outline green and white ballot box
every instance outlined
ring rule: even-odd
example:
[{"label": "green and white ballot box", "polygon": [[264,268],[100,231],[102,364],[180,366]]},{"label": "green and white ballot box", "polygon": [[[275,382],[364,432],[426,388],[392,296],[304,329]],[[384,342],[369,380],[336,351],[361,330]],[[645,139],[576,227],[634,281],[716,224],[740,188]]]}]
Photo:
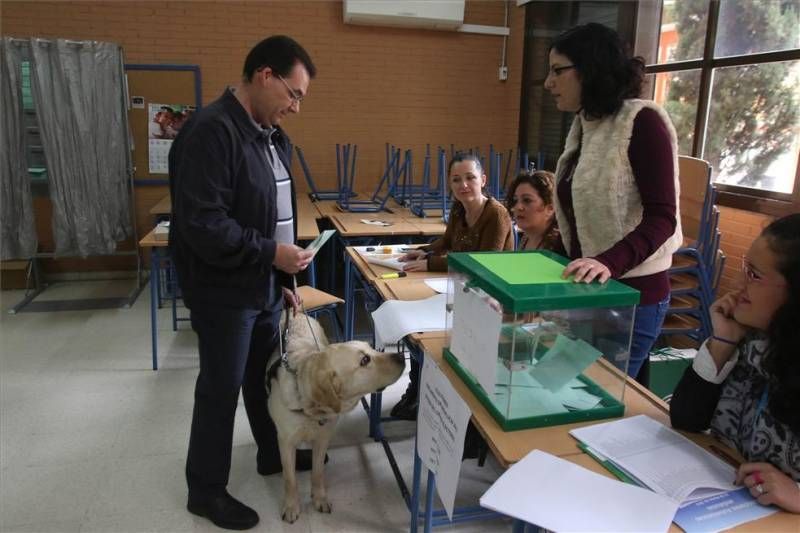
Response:
[{"label": "green and white ballot box", "polygon": [[561,274],[568,260],[551,252],[538,250],[523,252],[496,252],[452,253],[448,255],[449,274],[447,328],[444,357],[504,430],[514,430],[623,416],[624,396],[634,315],[640,293],[616,281],[585,284],[562,279]]}]

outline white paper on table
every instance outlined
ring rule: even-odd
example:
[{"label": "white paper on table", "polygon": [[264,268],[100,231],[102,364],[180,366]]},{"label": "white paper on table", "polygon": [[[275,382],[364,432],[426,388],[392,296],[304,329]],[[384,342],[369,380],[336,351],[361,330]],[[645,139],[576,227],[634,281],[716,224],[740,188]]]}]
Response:
[{"label": "white paper on table", "polygon": [[556,392],[573,379],[603,354],[581,339],[572,340],[560,333],[551,347],[531,370],[531,375],[552,392]]},{"label": "white paper on table", "polygon": [[501,313],[491,306],[487,296],[482,296],[480,289],[466,288],[464,280],[457,280],[455,284],[454,291],[453,324],[450,350],[490,396],[494,394],[496,376],[498,349],[502,318]]},{"label": "white paper on table", "polygon": [[412,333],[429,331],[446,330],[446,314],[447,294],[438,294],[426,299],[411,301],[405,301],[393,300],[384,302],[381,306],[372,313],[375,335],[376,349],[381,350],[387,345],[395,344],[404,337]]},{"label": "white paper on table", "polygon": [[678,503],[694,500],[737,489],[732,483],[735,477],[735,469],[682,435],[645,415],[639,415],[614,421],[576,429],[569,431],[573,436],[610,459],[656,492],[671,498]]},{"label": "white paper on table", "polygon": [[455,496],[459,480],[465,435],[471,413],[468,407],[436,364],[433,359],[426,354],[421,373],[419,400],[419,412],[417,422],[417,452],[425,466],[435,474],[437,491],[450,519],[452,520]]},{"label": "white paper on table", "polygon": [[425,280],[425,284],[431,288],[431,289],[440,294],[446,294],[448,291],[448,278],[429,278]]},{"label": "white paper on table", "polygon": [[480,499],[482,506],[552,531],[666,532],[678,507],[677,503],[662,495],[594,473],[582,467],[535,449],[504,473]]},{"label": "white paper on table", "polygon": [[399,261],[400,255],[382,254],[376,255],[364,255],[365,262],[393,269],[398,271],[402,271],[407,263]]}]

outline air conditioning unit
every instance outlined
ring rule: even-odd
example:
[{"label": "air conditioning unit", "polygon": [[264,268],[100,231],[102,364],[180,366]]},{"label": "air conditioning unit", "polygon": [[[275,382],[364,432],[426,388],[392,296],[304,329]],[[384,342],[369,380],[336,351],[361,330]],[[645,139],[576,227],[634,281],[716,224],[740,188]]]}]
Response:
[{"label": "air conditioning unit", "polygon": [[343,0],[343,19],[345,23],[364,25],[424,28],[442,30],[454,30],[463,25],[464,17],[465,0]]}]

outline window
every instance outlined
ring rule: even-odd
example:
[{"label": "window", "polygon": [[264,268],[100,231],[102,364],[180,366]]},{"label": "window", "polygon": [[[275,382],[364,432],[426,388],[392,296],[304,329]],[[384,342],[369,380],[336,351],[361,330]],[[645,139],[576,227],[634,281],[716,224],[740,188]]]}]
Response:
[{"label": "window", "polygon": [[626,41],[633,42],[635,23],[636,4],[628,0],[608,1],[581,1],[567,2],[547,0],[530,1],[525,6],[526,11],[519,144],[529,155],[531,161],[542,162],[542,169],[554,171],[574,115],[558,111],[554,102],[543,86],[549,68],[548,53],[550,44],[555,37],[575,25],[596,22],[615,29]]},{"label": "window", "polygon": [[680,153],[707,159],[713,167],[713,179],[721,191],[720,204],[775,214],[800,210],[799,156],[800,152],[800,4],[795,0],[654,0],[639,2],[636,51],[648,62],[648,96],[666,108],[677,130]]},{"label": "window", "polygon": [[31,179],[32,191],[34,195],[47,194],[47,168],[45,155],[42,146],[38,121],[33,100],[31,84],[31,63],[27,60],[21,62],[21,88],[24,114],[23,121],[25,130],[26,158],[28,166],[28,172]]}]

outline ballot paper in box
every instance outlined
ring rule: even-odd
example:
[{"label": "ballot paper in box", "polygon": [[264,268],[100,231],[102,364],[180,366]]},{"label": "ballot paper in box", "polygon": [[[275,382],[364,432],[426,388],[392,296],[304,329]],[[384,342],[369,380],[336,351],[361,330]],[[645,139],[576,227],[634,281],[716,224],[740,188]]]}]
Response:
[{"label": "ballot paper in box", "polygon": [[505,431],[623,416],[625,383],[635,308],[639,300],[639,292],[617,282],[583,284],[560,278],[568,259],[550,252],[537,250],[528,252],[496,252],[452,253],[448,255],[449,275],[447,334],[444,357]]}]

